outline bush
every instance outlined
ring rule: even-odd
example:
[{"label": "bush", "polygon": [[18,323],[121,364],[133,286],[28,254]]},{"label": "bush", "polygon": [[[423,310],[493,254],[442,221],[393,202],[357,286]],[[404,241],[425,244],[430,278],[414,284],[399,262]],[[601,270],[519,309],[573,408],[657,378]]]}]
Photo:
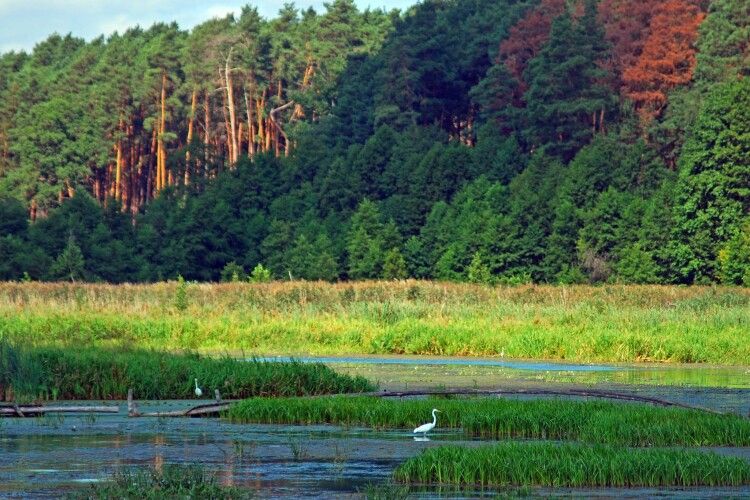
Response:
[{"label": "bush", "polygon": [[187,289],[188,285],[184,279],[181,275],[179,275],[177,285],[175,292],[175,308],[179,311],[185,311],[188,307],[188,302]]},{"label": "bush", "polygon": [[253,270],[249,278],[250,282],[257,283],[266,283],[271,281],[271,272],[261,264],[259,262]]},{"label": "bush", "polygon": [[467,271],[468,282],[480,284],[490,284],[492,277],[489,268],[484,264],[479,252],[474,254],[474,255]]},{"label": "bush", "polygon": [[226,264],[221,273],[221,282],[228,283],[235,283],[246,280],[247,276],[245,272],[243,267],[233,261],[227,264]]}]

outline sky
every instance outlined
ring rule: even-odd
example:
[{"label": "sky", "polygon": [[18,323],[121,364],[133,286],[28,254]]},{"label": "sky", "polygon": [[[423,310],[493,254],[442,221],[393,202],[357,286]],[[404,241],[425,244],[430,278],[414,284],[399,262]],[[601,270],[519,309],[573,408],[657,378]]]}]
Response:
[{"label": "sky", "polygon": [[[240,11],[241,6],[248,4],[257,6],[262,16],[270,18],[274,17],[286,0],[206,0],[202,1],[194,0],[0,0],[0,53],[16,50],[30,50],[38,43],[54,32],[65,34],[69,33],[89,40],[101,34],[107,35],[115,31],[122,31],[137,24],[146,27],[158,21],[177,21],[182,28],[188,28],[213,17],[222,17],[228,13]],[[413,4],[417,0],[355,0],[360,8],[396,8],[403,9]],[[320,12],[324,11],[324,0],[295,0],[295,5],[300,8],[314,7]]]}]

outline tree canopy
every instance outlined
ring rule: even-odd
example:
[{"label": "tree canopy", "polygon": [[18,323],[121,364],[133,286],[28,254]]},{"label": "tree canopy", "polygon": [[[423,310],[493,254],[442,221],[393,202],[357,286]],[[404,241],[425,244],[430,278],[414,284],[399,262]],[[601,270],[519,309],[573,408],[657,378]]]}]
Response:
[{"label": "tree canopy", "polygon": [[496,283],[552,282],[709,283],[750,284],[750,257],[745,249],[750,225],[750,86],[750,10],[740,0],[425,0],[404,11],[360,10],[352,0],[333,0],[320,12],[286,4],[274,19],[264,19],[249,5],[238,14],[209,20],[187,31],[166,22],[86,41],[67,35],[52,35],[29,52],[0,54],[0,279],[152,281],[182,277],[195,280],[276,279],[338,280],[421,278]]}]

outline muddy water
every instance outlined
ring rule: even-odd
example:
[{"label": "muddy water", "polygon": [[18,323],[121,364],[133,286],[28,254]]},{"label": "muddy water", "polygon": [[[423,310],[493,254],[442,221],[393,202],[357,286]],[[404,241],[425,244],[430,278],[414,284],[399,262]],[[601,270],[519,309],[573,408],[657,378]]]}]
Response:
[{"label": "muddy water", "polygon": [[[217,473],[222,483],[254,489],[260,497],[360,497],[367,484],[385,484],[397,465],[427,447],[450,443],[477,445],[482,441],[466,441],[461,432],[437,432],[428,443],[415,441],[408,431],[382,431],[325,426],[305,427],[236,425],[212,419],[129,419],[125,415],[123,405],[119,415],[53,417],[0,420],[0,498],[58,497],[73,488],[86,488],[88,483],[104,480],[112,471],[124,466],[155,466],[198,463]],[[385,389],[452,387],[596,387],[622,390],[686,402],[695,405],[744,414],[750,409],[750,373],[740,368],[680,368],[666,375],[662,366],[572,365],[484,360],[461,360],[392,358],[331,358],[323,360],[339,371],[364,375],[380,382]],[[734,489],[648,490],[535,490],[541,496],[650,497],[750,497],[750,487]],[[413,492],[422,498],[495,496],[496,492],[422,490]],[[162,411],[193,406],[192,402],[140,403],[141,411]],[[722,454],[737,455],[750,460],[750,448],[717,449]]]}]

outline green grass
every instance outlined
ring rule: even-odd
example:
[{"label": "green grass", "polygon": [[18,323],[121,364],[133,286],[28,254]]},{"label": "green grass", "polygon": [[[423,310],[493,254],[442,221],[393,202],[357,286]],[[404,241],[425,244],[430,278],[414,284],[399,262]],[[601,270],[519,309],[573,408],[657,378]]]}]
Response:
[{"label": "green grass", "polygon": [[126,399],[128,389],[133,388],[136,399],[181,399],[194,398],[194,379],[197,378],[206,398],[213,398],[214,389],[219,389],[223,398],[233,399],[257,396],[282,396],[361,392],[372,390],[373,386],[365,378],[341,375],[322,364],[287,362],[240,361],[232,358],[215,359],[192,354],[183,355],[152,351],[117,351],[93,348],[78,349],[47,347],[17,349],[0,340],[0,394],[11,392],[19,399]]},{"label": "green grass", "polygon": [[539,486],[562,487],[648,487],[738,486],[750,484],[750,464],[741,458],[721,456],[715,453],[682,450],[632,449],[573,444],[543,443],[511,443],[473,448],[448,446],[430,449],[407,461],[395,470],[395,479],[400,482],[422,484],[444,484],[466,486]]},{"label": "green grass", "polygon": [[698,411],[596,401],[530,400],[515,400],[488,398],[464,399],[393,400],[369,397],[340,396],[312,398],[254,398],[237,403],[229,411],[226,417],[235,422],[270,424],[328,424],[377,428],[401,428],[410,430],[430,420],[432,407],[443,411],[438,417],[438,429],[460,429],[469,436],[497,439],[527,439],[570,440],[631,446],[750,446],[750,420],[738,416],[718,415]]},{"label": "green grass", "polygon": [[146,470],[130,469],[114,473],[108,482],[91,485],[88,489],[68,494],[67,499],[108,499],[112,498],[142,500],[160,500],[165,498],[198,499],[202,498],[219,499],[243,499],[252,497],[249,493],[236,488],[222,486],[213,475],[207,473],[199,466],[190,466],[166,465],[160,470],[150,469]]},{"label": "green grass", "polygon": [[179,289],[175,282],[150,285],[113,285],[13,283],[0,284],[0,336],[29,345],[64,345],[125,346],[149,349],[194,350],[205,352],[242,351],[258,354],[355,354],[372,353],[491,356],[504,352],[506,357],[549,359],[591,362],[675,362],[747,365],[750,359],[750,290],[729,288],[648,286],[551,286],[491,287],[411,281],[343,284],[301,283],[187,285],[178,309],[176,299]]}]

